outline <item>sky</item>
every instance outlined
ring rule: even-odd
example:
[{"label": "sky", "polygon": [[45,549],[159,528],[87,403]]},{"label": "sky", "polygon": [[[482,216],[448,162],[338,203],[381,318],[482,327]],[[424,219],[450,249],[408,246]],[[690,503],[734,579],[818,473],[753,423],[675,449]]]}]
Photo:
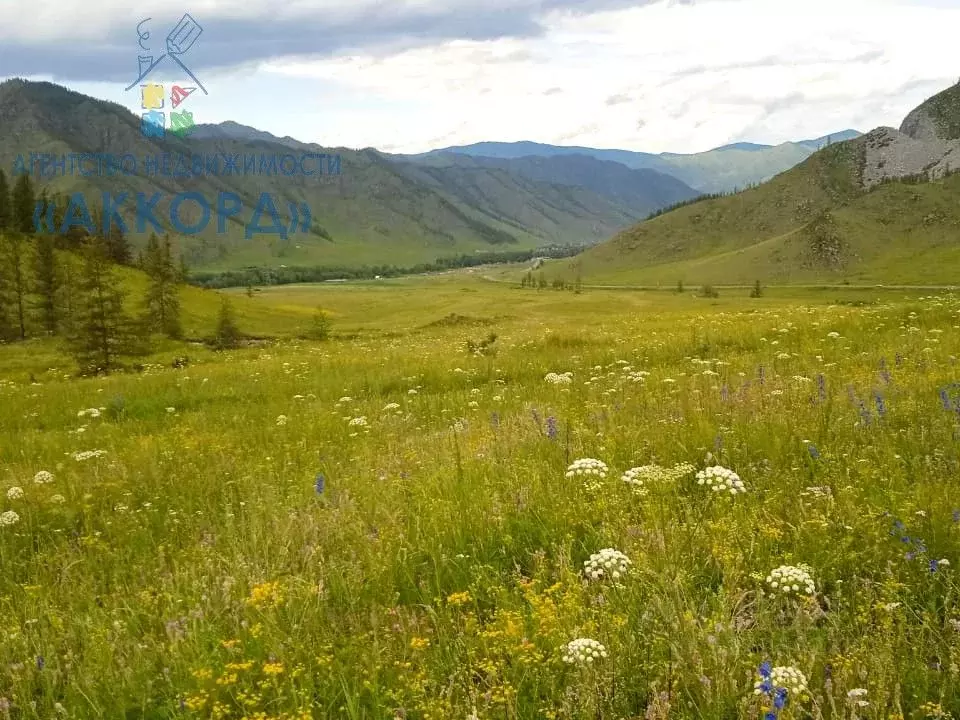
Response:
[{"label": "sky", "polygon": [[48,80],[142,113],[138,88],[123,90],[137,80],[139,55],[163,56],[168,38],[186,12],[202,28],[191,46],[161,59],[148,82],[198,86],[172,58],[177,57],[203,86],[183,103],[198,123],[234,122],[330,147],[375,147],[385,152],[410,153],[475,142],[531,140],[546,143],[657,152],[693,153],[741,140],[769,144],[812,138],[849,128],[866,132],[878,126],[897,126],[911,109],[960,78],[959,0],[479,0],[143,0],[0,0],[0,76]]}]

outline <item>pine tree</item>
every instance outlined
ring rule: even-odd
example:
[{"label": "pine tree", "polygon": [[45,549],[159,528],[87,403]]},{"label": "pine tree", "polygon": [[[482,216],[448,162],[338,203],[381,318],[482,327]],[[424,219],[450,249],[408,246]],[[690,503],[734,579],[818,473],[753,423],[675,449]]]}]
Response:
[{"label": "pine tree", "polygon": [[0,233],[11,228],[12,217],[11,216],[11,202],[10,189],[4,172],[0,169]]},{"label": "pine tree", "polygon": [[7,322],[13,326],[15,337],[22,340],[27,338],[26,321],[27,317],[28,275],[26,264],[26,241],[19,233],[12,233],[0,238],[0,273],[3,277],[3,300],[6,310]]},{"label": "pine tree", "polygon": [[217,324],[213,341],[214,346],[218,349],[232,349],[239,346],[241,335],[235,319],[232,304],[227,297],[223,297]]},{"label": "pine tree", "polygon": [[110,262],[105,244],[102,239],[93,238],[82,248],[82,265],[76,285],[75,307],[68,337],[68,346],[83,373],[107,372],[116,368],[121,357],[129,348],[129,322],[124,313],[122,292]]},{"label": "pine tree", "polygon": [[18,177],[13,189],[11,198],[12,216],[12,230],[31,236],[34,232],[34,214],[36,207],[36,199],[33,185],[28,174],[24,173]]},{"label": "pine tree", "polygon": [[[12,296],[10,279],[5,267],[0,263],[0,341],[5,341],[14,339],[16,335],[14,328],[13,314],[13,309],[14,305]],[[4,247],[6,242],[6,237],[0,233],[0,248]]]},{"label": "pine tree", "polygon": [[35,305],[38,312],[40,322],[45,331],[54,335],[58,329],[60,278],[55,249],[55,240],[53,236],[48,234],[38,235],[35,241],[33,264],[33,280],[32,293],[36,296],[37,300]]},{"label": "pine tree", "polygon": [[148,284],[145,300],[146,317],[151,325],[173,339],[182,336],[178,287],[178,271],[173,260],[171,243],[169,236],[165,236],[162,244],[152,232],[143,257],[143,268],[148,277]]}]

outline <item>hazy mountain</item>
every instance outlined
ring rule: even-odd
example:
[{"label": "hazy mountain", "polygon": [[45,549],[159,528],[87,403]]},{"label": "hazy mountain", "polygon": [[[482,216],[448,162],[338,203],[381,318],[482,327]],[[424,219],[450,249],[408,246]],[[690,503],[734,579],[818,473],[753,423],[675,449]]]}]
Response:
[{"label": "hazy mountain", "polygon": [[[185,177],[146,176],[141,168],[136,176],[71,176],[40,180],[58,192],[89,191],[98,199],[100,191],[165,194],[156,215],[169,217],[169,198],[182,191],[200,191],[214,202],[219,191],[236,192],[242,199],[246,212],[227,224],[228,233],[218,236],[215,219],[203,235],[178,239],[193,267],[216,269],[253,265],[410,265],[442,256],[484,250],[533,248],[543,244],[597,242],[646,216],[652,210],[695,193],[672,179],[663,177],[664,189],[656,187],[656,177],[645,176],[646,196],[638,179],[620,194],[598,192],[615,184],[590,177],[578,184],[573,170],[566,173],[567,182],[553,183],[547,174],[535,177],[497,166],[420,168],[369,149],[326,148],[273,135],[235,123],[202,126],[184,140],[170,135],[160,140],[142,136],[139,118],[119,105],[88,97],[53,84],[14,80],[0,84],[0,165],[10,174],[15,157],[32,153],[131,153],[138,158],[161,154],[286,154],[292,149],[341,155],[341,176],[333,178],[249,175]],[[286,241],[273,234],[244,239],[244,230],[261,192],[274,193],[280,211],[286,215],[288,202],[307,202],[313,212],[313,232],[291,235]],[[124,214],[131,226],[133,201]],[[184,212],[186,223],[196,219]]]},{"label": "hazy mountain", "polygon": [[644,217],[661,208],[696,197],[699,193],[674,177],[649,169],[631,169],[619,163],[599,160],[588,155],[528,156],[517,158],[494,158],[453,153],[439,153],[424,156],[408,161],[405,165],[420,176],[428,175],[442,186],[453,187],[461,183],[456,178],[497,170],[534,181],[587,189],[608,200]]},{"label": "hazy mountain", "polygon": [[648,169],[671,175],[693,188],[704,193],[727,192],[761,182],[801,162],[831,139],[836,142],[860,136],[856,130],[846,130],[830,136],[772,146],[753,143],[735,143],[701,153],[691,154],[666,153],[656,154],[615,149],[600,149],[575,146],[558,146],[525,141],[508,143],[482,142],[469,145],[451,147],[405,157],[418,161],[428,156],[454,154],[505,159],[518,159],[532,156],[547,157],[585,155],[601,160],[620,163],[631,169]]}]

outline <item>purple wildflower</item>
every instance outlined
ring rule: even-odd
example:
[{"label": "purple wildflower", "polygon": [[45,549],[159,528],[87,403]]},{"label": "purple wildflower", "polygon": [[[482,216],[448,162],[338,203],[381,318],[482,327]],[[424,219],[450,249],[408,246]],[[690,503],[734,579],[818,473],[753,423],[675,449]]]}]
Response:
[{"label": "purple wildflower", "polygon": [[546,421],[547,427],[547,435],[551,440],[555,440],[558,435],[558,430],[557,421],[555,417],[549,416]]}]

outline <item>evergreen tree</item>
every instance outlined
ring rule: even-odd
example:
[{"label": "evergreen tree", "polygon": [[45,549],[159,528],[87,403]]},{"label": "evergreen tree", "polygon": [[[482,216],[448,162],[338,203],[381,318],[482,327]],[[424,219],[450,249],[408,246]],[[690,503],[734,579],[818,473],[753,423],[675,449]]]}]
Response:
[{"label": "evergreen tree", "polygon": [[36,207],[36,199],[33,185],[28,174],[24,173],[19,176],[13,188],[11,199],[12,217],[12,229],[18,232],[29,235],[34,234],[34,214]]},{"label": "evergreen tree", "polygon": [[759,280],[757,280],[751,292],[750,297],[753,298],[760,298],[763,294],[763,290]]},{"label": "evergreen tree", "polygon": [[11,228],[12,218],[10,189],[4,172],[0,168],[0,233]]},{"label": "evergreen tree", "polygon": [[70,325],[68,346],[83,373],[107,372],[117,367],[120,358],[129,351],[129,322],[125,315],[123,305],[124,297],[108,257],[107,249],[102,239],[94,238],[87,242],[82,251],[82,264],[76,284],[74,313]]},{"label": "evergreen tree", "polygon": [[181,284],[186,284],[189,277],[189,269],[184,255],[181,253],[179,257],[178,282]]},{"label": "evergreen tree", "polygon": [[[0,264],[0,341],[5,341],[14,339],[16,335],[14,328],[13,311],[14,305],[11,287],[10,279],[5,267]],[[0,248],[5,247],[6,241],[6,237],[0,233]]]},{"label": "evergreen tree", "polygon": [[20,234],[12,233],[0,238],[0,273],[3,277],[2,283],[4,287],[2,294],[8,321],[13,327],[15,336],[22,340],[28,335],[26,325],[28,286],[28,275],[25,256],[26,242]]},{"label": "evergreen tree", "polygon": [[148,277],[148,284],[145,299],[146,318],[152,327],[156,328],[171,338],[178,338],[182,336],[178,287],[178,271],[173,261],[171,243],[168,235],[160,242],[152,232],[143,256],[143,268]]},{"label": "evergreen tree", "polygon": [[310,337],[315,340],[325,340],[329,339],[332,327],[332,319],[329,313],[325,309],[318,308],[313,317],[310,330]]},{"label": "evergreen tree", "polygon": [[241,339],[241,334],[235,320],[233,308],[232,304],[227,297],[223,297],[217,324],[213,341],[214,346],[218,349],[232,349],[238,347]]},{"label": "evergreen tree", "polygon": [[58,329],[60,277],[55,249],[55,240],[53,236],[48,234],[38,235],[35,241],[33,264],[33,281],[32,292],[37,298],[36,307],[43,330],[54,335]]}]

